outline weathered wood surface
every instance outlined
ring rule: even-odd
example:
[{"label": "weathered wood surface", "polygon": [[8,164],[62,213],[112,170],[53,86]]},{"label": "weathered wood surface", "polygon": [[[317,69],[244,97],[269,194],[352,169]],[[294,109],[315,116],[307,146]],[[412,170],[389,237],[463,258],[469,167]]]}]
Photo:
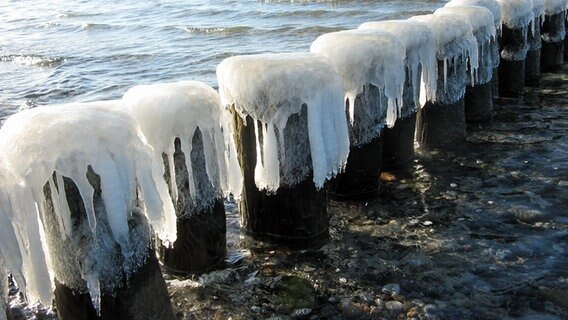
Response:
[{"label": "weathered wood surface", "polygon": [[[168,320],[175,319],[169,298],[166,285],[161,273],[150,235],[147,239],[139,238],[147,244],[141,246],[143,252],[137,252],[145,256],[133,270],[124,269],[108,271],[108,275],[120,275],[112,286],[116,288],[108,291],[106,287],[114,278],[100,280],[101,289],[100,314],[95,311],[86,283],[81,278],[81,265],[84,261],[76,261],[73,255],[68,255],[69,250],[81,252],[93,246],[98,246],[105,242],[105,248],[108,248],[100,259],[106,263],[108,259],[116,260],[118,266],[124,266],[121,250],[117,243],[109,244],[109,237],[101,236],[110,233],[103,200],[101,196],[100,177],[89,168],[87,177],[94,190],[94,205],[97,218],[97,239],[90,236],[86,213],[81,195],[75,183],[69,178],[63,177],[65,191],[73,225],[72,236],[63,240],[54,212],[50,186],[46,184],[43,189],[46,199],[43,212],[42,221],[47,229],[46,238],[52,260],[57,259],[60,264],[62,260],[64,265],[55,268],[55,303],[59,320],[96,319],[159,319]],[[145,218],[134,210],[129,216],[129,227],[151,235],[151,230]],[[73,287],[63,283],[62,279],[81,284]],[[59,268],[66,269],[64,274]],[[62,187],[55,184],[56,189]],[[82,235],[76,237],[74,233]]]},{"label": "weathered wood surface", "polygon": [[[328,195],[336,200],[362,200],[377,197],[379,188],[379,180],[383,156],[383,137],[386,114],[387,97],[375,86],[370,84],[365,86],[363,92],[357,95],[355,99],[353,123],[349,123],[350,150],[345,170],[330,181],[328,185]],[[352,102],[347,101],[347,109]],[[367,142],[369,136],[375,136]],[[374,110],[382,110],[379,114]]]},{"label": "weathered wood surface", "polygon": [[[232,109],[235,140],[238,158],[243,176],[243,188],[239,206],[241,217],[242,227],[246,233],[255,239],[296,248],[319,246],[326,242],[329,236],[328,228],[329,224],[326,205],[326,195],[325,190],[316,190],[310,174],[301,182],[291,188],[280,187],[275,194],[270,194],[257,188],[254,177],[257,158],[254,120],[249,116],[244,120]],[[301,112],[290,117],[284,130],[286,149],[291,144],[304,144],[308,141],[307,150],[309,150],[309,140],[307,140],[307,109],[304,105]],[[307,166],[311,166],[311,156],[309,151],[303,154],[304,159],[300,160]]]},{"label": "weathered wood surface", "polygon": [[405,77],[405,84],[403,96],[402,116],[397,120],[392,128],[385,127],[383,134],[383,157],[382,166],[383,170],[405,170],[412,166],[412,162],[414,155],[414,144],[416,124],[416,102],[414,96],[414,89],[412,86],[409,72],[407,67]]},{"label": "weathered wood surface", "polygon": [[[519,60],[509,60],[501,58],[499,69],[499,94],[503,97],[510,97],[514,98],[522,96],[524,94],[525,80],[525,59]],[[510,52],[519,52],[525,50],[528,46],[524,31],[521,28],[515,29],[508,28],[505,24],[502,27],[502,35],[500,38],[500,46],[502,50],[506,50]]]},{"label": "weathered wood surface", "polygon": [[[444,62],[439,60],[438,63],[437,102],[428,101],[418,112],[416,126],[416,139],[421,147],[438,147],[458,144],[464,142],[466,132],[464,97],[451,97],[457,92],[459,88],[453,88],[453,94],[448,93],[444,81]],[[449,63],[447,70],[447,83],[463,83],[463,90],[465,93],[466,80],[466,65],[464,60],[458,57],[455,63]]]},{"label": "weathered wood surface", "polygon": [[484,84],[480,84],[473,86],[467,86],[464,100],[465,114],[466,123],[471,124],[490,121],[492,119],[493,105],[493,84],[489,82]]},{"label": "weathered wood surface", "polygon": [[544,21],[542,27],[542,33],[545,37],[542,43],[541,56],[541,70],[544,72],[551,72],[560,70],[564,62],[564,41],[546,41],[547,38],[553,38],[559,37],[562,32],[565,32],[565,23],[566,15],[564,11],[553,15],[545,15]]},{"label": "weathered wood surface", "polygon": [[[180,138],[176,138],[174,142],[175,147],[174,162],[178,197],[175,207],[177,218],[177,239],[171,248],[158,244],[159,257],[167,271],[178,275],[197,274],[222,266],[226,255],[226,219],[222,196],[214,188],[207,176],[202,135],[198,127],[193,137],[191,154],[192,174],[196,190],[195,200],[190,194],[188,169],[186,165],[186,156],[181,150]],[[171,190],[169,163],[166,155],[164,155],[165,172],[164,176]]]},{"label": "weathered wood surface", "polygon": [[534,31],[528,33],[528,40],[529,48],[525,62],[525,85],[531,87],[535,87],[540,84],[541,74],[541,50],[542,46],[541,33],[541,18],[539,17],[534,19],[536,20],[531,23],[529,29]]}]

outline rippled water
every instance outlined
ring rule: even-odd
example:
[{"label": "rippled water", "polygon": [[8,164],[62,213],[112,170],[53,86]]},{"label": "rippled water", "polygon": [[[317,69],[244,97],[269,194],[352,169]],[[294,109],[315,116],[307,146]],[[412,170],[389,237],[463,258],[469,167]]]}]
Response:
[{"label": "rippled water", "polygon": [[200,80],[216,87],[215,68],[219,62],[232,55],[271,52],[307,51],[312,41],[321,34],[344,29],[355,28],[363,22],[405,17],[430,12],[448,1],[440,0],[295,0],[267,1],[245,0],[181,0],[125,1],[97,0],[70,1],[58,0],[3,0],[0,4],[0,88],[0,120],[20,109],[36,105],[118,98],[130,87],[137,84],[189,79]]}]

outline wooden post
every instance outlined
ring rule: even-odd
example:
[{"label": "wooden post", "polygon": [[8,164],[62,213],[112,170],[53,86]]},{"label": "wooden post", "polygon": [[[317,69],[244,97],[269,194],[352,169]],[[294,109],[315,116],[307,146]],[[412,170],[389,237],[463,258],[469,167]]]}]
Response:
[{"label": "wooden post", "polygon": [[171,273],[182,275],[201,273],[222,265],[226,254],[226,227],[222,185],[225,176],[223,141],[221,126],[221,107],[218,93],[209,86],[197,81],[180,81],[176,82],[137,86],[130,89],[123,97],[125,108],[136,120],[147,141],[154,149],[153,161],[155,162],[153,173],[154,179],[164,179],[169,191],[168,204],[172,204],[176,214],[176,223],[177,239],[173,244],[158,243],[159,256],[165,268]]},{"label": "wooden post", "polygon": [[545,15],[544,22],[542,28],[542,37],[543,39],[541,55],[541,71],[546,72],[556,71],[561,68],[564,62],[564,53],[565,27],[566,14],[564,10],[558,13],[550,15]]},{"label": "wooden post", "polygon": [[[232,111],[235,132],[234,133],[239,162],[243,176],[243,188],[239,204],[242,226],[246,234],[258,240],[270,242],[295,248],[319,247],[327,241],[329,236],[328,229],[329,225],[326,204],[326,194],[324,189],[318,191],[313,183],[311,174],[291,188],[281,187],[274,193],[270,193],[265,190],[259,190],[255,182],[255,169],[257,161],[255,125],[253,119],[248,115],[244,121],[233,108]],[[308,136],[307,106],[303,105],[300,113],[290,116],[284,132],[287,155],[299,157],[297,160],[311,170],[311,159]],[[264,125],[259,121],[258,126]]]},{"label": "wooden post", "polygon": [[239,206],[243,231],[254,239],[295,248],[320,247],[329,237],[325,187],[326,183],[342,169],[347,161],[349,149],[349,140],[344,98],[343,82],[332,66],[322,56],[312,53],[284,53],[236,56],[225,59],[217,68],[220,98],[223,104],[232,114],[233,132],[236,152],[243,179],[243,183]]},{"label": "wooden post", "polygon": [[[390,171],[395,170],[405,170],[412,166],[414,154],[414,142],[416,123],[416,103],[414,100],[414,89],[412,85],[408,67],[405,67],[405,85],[403,95],[403,103],[401,117],[397,119],[395,125],[391,128],[386,127],[383,132],[383,170]],[[421,77],[415,77],[419,79]]]},{"label": "wooden post", "polygon": [[[48,182],[44,187],[45,199],[42,218],[46,231],[47,244],[52,259],[55,278],[55,300],[59,319],[147,319],[175,319],[164,279],[163,279],[155,253],[151,235],[151,230],[144,216],[135,209],[129,213],[129,236],[139,242],[132,250],[132,261],[126,262],[119,245],[113,240],[106,214],[105,204],[102,200],[100,177],[89,167],[87,178],[94,190],[93,201],[97,221],[96,234],[91,232],[81,194],[73,180],[65,177],[58,181],[54,172],[53,186],[57,189],[64,188],[73,226],[72,234],[66,238],[62,237],[63,231],[58,223],[52,199],[52,188]],[[100,294],[100,304],[98,312],[92,301],[87,283],[83,278],[82,269],[92,267],[100,263],[110,264],[109,268],[104,269],[97,275]],[[56,182],[63,181],[63,187]]]},{"label": "wooden post", "polygon": [[465,118],[467,123],[471,124],[489,121],[492,119],[493,105],[493,85],[492,78],[494,75],[494,68],[491,67],[494,63],[493,59],[498,59],[498,55],[492,55],[497,45],[496,41],[488,41],[485,43],[478,43],[479,57],[478,79],[484,79],[472,85],[471,82],[467,85],[464,99],[465,111]]},{"label": "wooden post", "polygon": [[[176,184],[178,191],[178,199],[175,205],[177,217],[177,230],[178,236],[172,247],[166,247],[161,244],[158,246],[159,256],[164,266],[169,272],[181,275],[201,273],[223,264],[226,253],[226,226],[224,205],[222,197],[217,197],[210,206],[200,206],[198,201],[205,201],[203,194],[215,194],[214,188],[207,175],[202,134],[198,127],[193,135],[191,155],[192,175],[193,181],[189,181],[188,169],[186,165],[186,155],[182,152],[180,138],[176,138],[174,142],[175,148],[173,163],[175,168]],[[165,169],[164,176],[171,190],[171,180],[168,156],[164,154],[163,157]],[[189,183],[195,183],[197,190],[195,200],[190,196]]]},{"label": "wooden post", "polygon": [[493,103],[493,82],[487,82],[489,83],[480,84],[473,86],[467,86],[464,101],[466,123],[477,123],[489,121],[492,119]]},{"label": "wooden post", "polygon": [[[364,200],[378,196],[380,174],[383,157],[383,139],[382,134],[375,136],[372,140],[365,143],[359,143],[360,137],[365,135],[367,131],[384,126],[386,112],[386,108],[382,107],[384,113],[376,119],[371,119],[367,114],[371,114],[370,109],[380,110],[382,106],[387,105],[387,98],[376,86],[369,84],[363,88],[363,92],[357,95],[354,102],[354,118],[353,123],[349,126],[351,141],[349,154],[345,170],[329,182],[328,187],[328,196],[336,200]],[[352,101],[347,101],[347,110],[349,109],[349,105]]]},{"label": "wooden post", "polygon": [[518,28],[512,29],[503,23],[502,27],[501,46],[502,51],[499,69],[499,90],[500,96],[516,98],[524,95],[525,79],[525,64],[526,54],[522,54],[528,47],[526,36],[527,28]]},{"label": "wooden post", "polygon": [[437,102],[427,101],[423,108],[418,112],[416,134],[416,139],[421,146],[430,147],[446,146],[462,143],[465,139],[466,128],[465,123],[465,109],[463,92],[460,97],[459,91],[464,92],[466,84],[466,65],[465,58],[461,57],[457,57],[449,62],[447,68],[447,85],[453,84],[451,88],[444,85],[444,61],[438,61],[437,94]]},{"label": "wooden post", "polygon": [[531,87],[535,87],[539,85],[541,77],[541,49],[542,45],[541,36],[541,24],[542,22],[540,17],[535,17],[530,26],[529,25],[529,30],[534,30],[534,32],[528,32],[528,40],[529,48],[525,62],[525,85]]}]

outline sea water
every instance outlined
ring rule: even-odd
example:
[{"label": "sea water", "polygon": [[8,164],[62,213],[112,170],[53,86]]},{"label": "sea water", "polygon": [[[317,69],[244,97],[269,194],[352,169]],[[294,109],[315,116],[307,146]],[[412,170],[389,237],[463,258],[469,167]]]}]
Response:
[{"label": "sea water", "polygon": [[233,55],[290,52],[309,52],[310,44],[323,33],[357,28],[363,22],[391,19],[404,19],[411,16],[429,13],[445,4],[444,0],[278,0],[270,1],[248,0],[171,0],[127,1],[95,0],[84,1],[2,0],[0,4],[0,121],[20,110],[40,105],[113,99],[118,99],[130,88],[136,85],[181,80],[198,80],[217,88],[215,68],[222,60]]}]

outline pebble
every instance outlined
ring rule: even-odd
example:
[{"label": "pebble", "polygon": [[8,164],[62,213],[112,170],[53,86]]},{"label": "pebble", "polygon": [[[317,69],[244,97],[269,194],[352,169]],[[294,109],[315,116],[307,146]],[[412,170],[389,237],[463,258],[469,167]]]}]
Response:
[{"label": "pebble", "polygon": [[455,183],[451,183],[450,186],[451,188],[455,188],[459,186]]},{"label": "pebble", "polygon": [[9,313],[10,311],[12,318],[10,319],[15,320],[26,320],[27,318],[24,312],[21,307],[15,306],[10,306],[9,309]]},{"label": "pebble", "polygon": [[424,304],[423,311],[428,315],[433,315],[435,312],[437,308],[437,306],[433,304],[426,304],[425,306]]},{"label": "pebble", "polygon": [[370,309],[367,305],[359,303],[354,303],[349,301],[345,301],[341,303],[340,302],[339,308],[343,315],[345,319],[358,319],[370,313]]},{"label": "pebble", "polygon": [[395,283],[390,283],[392,284],[388,284],[382,287],[382,292],[386,294],[390,294],[399,295],[400,293],[400,285]]},{"label": "pebble", "polygon": [[397,301],[389,301],[385,303],[385,306],[387,310],[394,314],[398,314],[404,311],[404,306],[401,302]]},{"label": "pebble", "polygon": [[423,307],[425,304],[422,300],[418,299],[413,299],[411,302],[411,303],[420,307]]},{"label": "pebble", "polygon": [[306,308],[300,308],[302,309],[297,309],[293,311],[291,315],[290,315],[292,319],[303,319],[307,317],[309,317],[312,312],[312,309]]}]

